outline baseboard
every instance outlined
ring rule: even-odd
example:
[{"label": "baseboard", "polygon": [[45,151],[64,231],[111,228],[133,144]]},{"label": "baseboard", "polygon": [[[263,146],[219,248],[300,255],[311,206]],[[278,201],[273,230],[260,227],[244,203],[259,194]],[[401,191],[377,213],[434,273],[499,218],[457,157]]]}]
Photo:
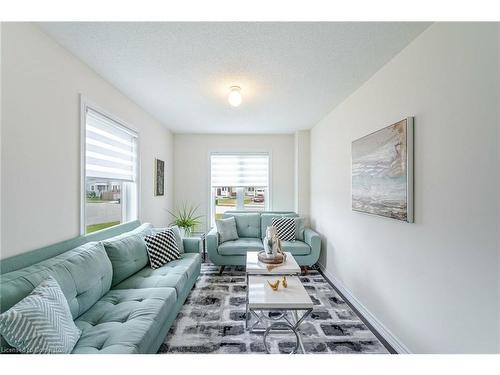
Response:
[{"label": "baseboard", "polygon": [[350,290],[346,288],[340,280],[326,270],[325,266],[318,262],[318,266],[323,274],[340,293],[362,316],[378,333],[392,348],[397,354],[411,354],[411,351],[402,343],[400,339],[388,330],[365,306],[354,296]]}]

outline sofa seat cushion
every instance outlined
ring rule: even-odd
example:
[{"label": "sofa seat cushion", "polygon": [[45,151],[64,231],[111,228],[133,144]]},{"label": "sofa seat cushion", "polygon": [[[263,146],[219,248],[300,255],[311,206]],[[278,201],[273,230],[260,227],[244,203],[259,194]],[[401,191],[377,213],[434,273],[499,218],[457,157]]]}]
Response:
[{"label": "sofa seat cushion", "polygon": [[259,251],[264,249],[262,241],[260,238],[240,238],[240,239],[232,241],[225,242],[219,245],[218,249],[219,255],[245,255],[249,251]]},{"label": "sofa seat cushion", "polygon": [[183,253],[180,259],[172,261],[161,267],[156,269],[151,269],[150,267],[146,267],[122,282],[115,287],[115,289],[130,289],[147,288],[168,287],[175,288],[178,296],[186,287],[188,280],[196,273],[201,266],[201,258],[199,254],[193,253]]},{"label": "sofa seat cushion", "polygon": [[283,241],[281,242],[283,251],[288,252],[289,252],[293,255],[309,255],[311,252],[311,248],[308,244],[304,242],[299,240],[294,240],[296,241]]},{"label": "sofa seat cushion", "polygon": [[74,354],[85,353],[144,353],[148,351],[160,329],[162,324],[173,310],[176,302],[176,294],[174,288],[145,288],[147,289],[111,290],[106,295],[84,314],[75,321],[76,326],[83,332],[73,351]]}]

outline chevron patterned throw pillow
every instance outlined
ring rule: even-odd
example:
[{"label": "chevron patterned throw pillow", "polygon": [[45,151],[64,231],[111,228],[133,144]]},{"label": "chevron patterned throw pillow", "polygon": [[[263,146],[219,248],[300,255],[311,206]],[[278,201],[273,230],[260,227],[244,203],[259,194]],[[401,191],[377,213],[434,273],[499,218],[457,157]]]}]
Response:
[{"label": "chevron patterned throw pillow", "polygon": [[272,219],[272,226],[276,227],[277,233],[278,238],[283,241],[294,241],[296,232],[295,222],[295,218],[291,217],[290,218],[286,217],[276,217]]},{"label": "chevron patterned throw pillow", "polygon": [[70,354],[82,332],[74,324],[68,303],[58,283],[53,277],[49,277],[40,283],[29,295],[5,312],[0,315],[0,333],[9,344],[23,353],[38,354]]},{"label": "chevron patterned throw pillow", "polygon": [[151,268],[156,269],[173,260],[179,259],[180,255],[179,247],[178,247],[175,234],[173,228],[167,228],[165,231],[145,237]]}]

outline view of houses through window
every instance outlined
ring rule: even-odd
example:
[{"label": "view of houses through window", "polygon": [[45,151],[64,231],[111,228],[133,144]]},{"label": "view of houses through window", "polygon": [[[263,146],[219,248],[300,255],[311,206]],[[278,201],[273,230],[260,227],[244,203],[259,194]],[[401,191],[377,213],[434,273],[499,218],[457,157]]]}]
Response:
[{"label": "view of houses through window", "polygon": [[216,219],[222,218],[224,212],[231,210],[261,211],[269,209],[269,155],[262,153],[255,154],[249,153],[219,153],[211,155],[211,197],[212,202],[211,207],[212,212],[211,219],[211,224],[214,225]]},{"label": "view of houses through window", "polygon": [[84,211],[85,221],[83,231],[87,234],[129,221],[136,219],[138,215],[137,177],[137,134],[117,121],[87,106],[85,120],[85,196]]},{"label": "view of houses through window", "polygon": [[[266,188],[260,187],[246,187],[242,188],[238,187],[219,187],[215,189],[215,218],[220,218],[225,211],[229,210],[242,209],[252,211],[260,211],[265,210],[266,196]],[[239,200],[241,204],[238,206]]]},{"label": "view of houses through window", "polygon": [[119,224],[122,220],[122,207],[121,200],[122,182],[102,179],[90,178],[86,178],[86,232],[89,233]]}]

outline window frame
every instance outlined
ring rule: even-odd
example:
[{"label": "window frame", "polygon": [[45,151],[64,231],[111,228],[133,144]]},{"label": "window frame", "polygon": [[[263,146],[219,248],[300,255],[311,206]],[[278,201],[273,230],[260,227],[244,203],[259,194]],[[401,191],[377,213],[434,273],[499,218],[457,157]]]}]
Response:
[{"label": "window frame", "polygon": [[[267,192],[264,211],[272,211],[273,204],[272,195],[273,186],[272,175],[273,177],[272,168],[272,152],[270,151],[209,151],[208,156],[208,207],[207,228],[211,229],[215,226],[214,209],[215,205],[213,199],[213,189],[211,184],[212,170],[211,159],[212,155],[245,155],[249,156],[256,155],[260,156],[264,155],[268,157],[268,181]],[[245,209],[238,211],[246,211]],[[250,212],[257,212],[255,211],[247,211]],[[234,210],[237,210],[236,206]]]},{"label": "window frame", "polygon": [[[86,116],[87,108],[99,113],[104,116],[117,123],[127,131],[136,136],[136,147],[137,151],[136,166],[136,187],[137,217],[129,221],[124,221],[122,216],[121,224],[141,219],[141,205],[140,201],[141,191],[141,182],[140,133],[136,127],[132,126],[118,117],[101,108],[100,106],[91,101],[82,94],[80,94],[80,187],[79,191],[80,209],[80,235],[86,235],[86,149]],[[125,189],[122,188],[121,194],[125,194]],[[122,212],[126,209],[123,205]]]}]

